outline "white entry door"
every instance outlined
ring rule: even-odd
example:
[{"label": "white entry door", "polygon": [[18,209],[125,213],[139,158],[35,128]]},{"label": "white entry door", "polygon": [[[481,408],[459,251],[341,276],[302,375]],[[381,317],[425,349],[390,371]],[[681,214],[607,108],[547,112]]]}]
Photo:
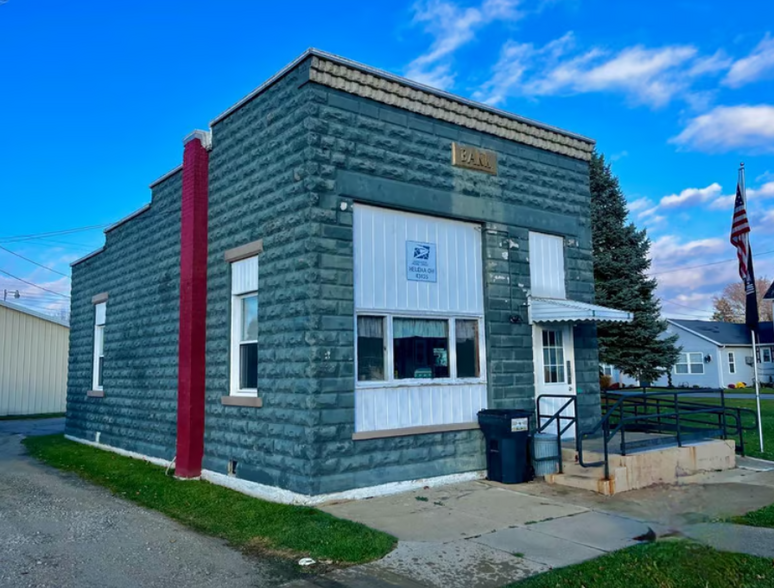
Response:
[{"label": "white entry door", "polygon": [[[554,324],[556,325],[533,325],[533,346],[535,370],[535,386],[537,399],[544,394],[576,395],[574,364],[574,351],[572,325]],[[541,414],[553,415],[567,402],[568,398],[544,398],[539,401]],[[574,425],[563,434],[563,439],[572,439],[576,436]],[[562,416],[575,416],[574,409],[571,404],[561,412]],[[554,420],[544,433],[556,434],[556,424]],[[568,421],[562,420],[561,429],[567,425]],[[543,418],[541,426],[549,419]]]}]

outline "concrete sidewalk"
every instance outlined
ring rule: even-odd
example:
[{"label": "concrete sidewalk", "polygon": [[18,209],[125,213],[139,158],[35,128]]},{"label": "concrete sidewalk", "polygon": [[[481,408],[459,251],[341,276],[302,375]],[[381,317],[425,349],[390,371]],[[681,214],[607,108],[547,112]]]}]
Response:
[{"label": "concrete sidewalk", "polygon": [[629,517],[601,512],[587,506],[519,491],[523,487],[545,487],[542,483],[505,487],[482,481],[424,490],[386,497],[327,505],[322,508],[336,516],[360,522],[395,535],[399,540],[398,548],[382,560],[359,567],[364,572],[407,578],[424,586],[442,588],[496,588],[550,569],[578,563],[636,543],[633,538],[646,532],[649,525]]}]

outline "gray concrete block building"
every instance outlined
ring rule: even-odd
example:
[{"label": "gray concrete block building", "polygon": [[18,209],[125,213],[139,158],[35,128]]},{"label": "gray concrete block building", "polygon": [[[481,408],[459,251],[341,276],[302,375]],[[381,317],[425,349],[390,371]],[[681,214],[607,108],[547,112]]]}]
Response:
[{"label": "gray concrete block building", "polygon": [[291,502],[313,502],[333,494],[368,495],[396,488],[475,476],[485,467],[484,445],[475,414],[482,408],[535,408],[537,394],[577,394],[580,427],[600,417],[596,320],[629,320],[628,314],[594,306],[588,163],[594,144],[587,138],[484,106],[321,51],[310,50],[186,141],[183,165],[153,182],[151,203],[106,231],[105,247],[73,264],[71,332],[66,433],[70,438],[176,465],[183,471],[249,492]]}]

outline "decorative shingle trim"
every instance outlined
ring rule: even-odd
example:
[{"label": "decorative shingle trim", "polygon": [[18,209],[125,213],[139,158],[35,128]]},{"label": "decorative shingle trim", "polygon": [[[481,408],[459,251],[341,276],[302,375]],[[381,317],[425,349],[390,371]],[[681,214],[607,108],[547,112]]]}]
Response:
[{"label": "decorative shingle trim", "polygon": [[221,404],[227,406],[251,407],[260,408],[262,407],[262,398],[251,396],[223,396],[221,399]]},{"label": "decorative shingle trim", "polygon": [[458,423],[454,424],[410,427],[404,428],[353,433],[352,440],[363,440],[403,436],[457,431],[472,430],[480,428],[478,423]]},{"label": "decorative shingle trim", "polygon": [[225,261],[230,263],[242,260],[263,253],[263,241],[261,239],[227,250],[224,255]]},{"label": "decorative shingle trim", "polygon": [[314,55],[310,72],[310,81],[385,104],[528,145],[585,161],[589,161],[595,144],[591,141],[584,141],[561,133],[507,117],[433,94],[324,59]]},{"label": "decorative shingle trim", "polygon": [[104,398],[105,394],[103,390],[90,390],[86,392],[86,396],[90,398]]},{"label": "decorative shingle trim", "polygon": [[108,299],[108,294],[107,292],[104,292],[97,294],[92,297],[92,304],[94,305],[102,303],[107,301]]}]

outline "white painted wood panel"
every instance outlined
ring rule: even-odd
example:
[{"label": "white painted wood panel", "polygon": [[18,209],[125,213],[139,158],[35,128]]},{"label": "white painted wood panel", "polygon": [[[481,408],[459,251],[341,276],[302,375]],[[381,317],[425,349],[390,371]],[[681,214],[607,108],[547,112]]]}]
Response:
[{"label": "white painted wood panel", "polygon": [[258,290],[258,257],[254,256],[246,259],[231,263],[232,279],[232,294],[237,295]]},{"label": "white painted wood panel", "polygon": [[67,366],[69,342],[69,327],[0,305],[0,416],[64,412],[66,400]]},{"label": "white painted wood panel", "polygon": [[529,251],[531,286],[531,295],[538,297],[558,298],[562,299],[566,298],[565,285],[564,242],[563,237],[534,232],[529,233]]},{"label": "white painted wood panel", "polygon": [[459,385],[445,384],[408,387],[363,388],[355,391],[356,422],[355,431],[360,432],[385,430],[412,427],[477,422],[477,412],[487,406],[487,384]]},{"label": "white painted wood panel", "polygon": [[[356,204],[354,208],[354,260],[356,309],[361,310],[378,310],[388,312],[429,312],[471,314],[483,314],[483,301],[481,233],[479,225]],[[433,283],[408,280],[406,241],[414,241],[435,244],[437,281]]]}]

